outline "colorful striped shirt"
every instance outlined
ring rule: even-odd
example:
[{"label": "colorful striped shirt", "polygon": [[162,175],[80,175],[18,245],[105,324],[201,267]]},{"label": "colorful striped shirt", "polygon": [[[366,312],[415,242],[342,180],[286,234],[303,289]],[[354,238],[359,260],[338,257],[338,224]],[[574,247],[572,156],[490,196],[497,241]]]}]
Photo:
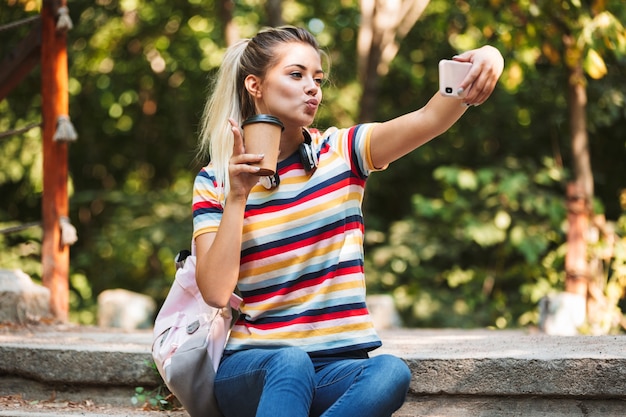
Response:
[{"label": "colorful striped shirt", "polygon": [[[381,345],[365,303],[365,289],[363,243],[364,227],[361,207],[366,179],[374,169],[370,154],[370,136],[374,124],[365,124],[346,129],[330,129],[323,134],[311,131],[313,151],[318,154],[319,164],[313,174],[305,172],[297,152],[278,164],[280,186],[269,191],[259,183],[251,190],[245,210],[238,290],[243,299],[240,317],[234,325],[225,352],[254,348],[273,348],[281,346],[296,346],[315,354],[330,354],[359,349],[372,350]],[[203,233],[217,232],[223,212],[222,200],[210,163],[199,172],[194,185],[193,204],[194,238]]]}]

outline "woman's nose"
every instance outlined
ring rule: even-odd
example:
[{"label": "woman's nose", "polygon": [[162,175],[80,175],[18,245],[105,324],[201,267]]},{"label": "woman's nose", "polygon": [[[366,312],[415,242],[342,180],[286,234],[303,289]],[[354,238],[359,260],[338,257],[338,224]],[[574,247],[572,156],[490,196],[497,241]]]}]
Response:
[{"label": "woman's nose", "polygon": [[312,77],[307,79],[306,89],[306,93],[313,96],[316,95],[319,88],[319,86],[313,78]]}]

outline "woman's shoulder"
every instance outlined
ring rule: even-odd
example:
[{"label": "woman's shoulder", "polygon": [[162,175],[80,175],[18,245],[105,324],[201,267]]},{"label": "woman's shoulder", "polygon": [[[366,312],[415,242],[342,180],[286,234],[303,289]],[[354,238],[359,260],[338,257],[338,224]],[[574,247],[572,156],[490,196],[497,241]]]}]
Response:
[{"label": "woman's shoulder", "polygon": [[216,179],[214,168],[212,163],[210,163],[200,168],[196,175],[195,182],[198,183],[214,183]]},{"label": "woman's shoulder", "polygon": [[311,136],[313,143],[321,143],[331,141],[338,136],[343,132],[349,131],[352,127],[346,128],[340,128],[334,126],[323,129],[315,128],[309,128],[308,131]]},{"label": "woman's shoulder", "polygon": [[202,175],[213,174],[214,170],[214,167],[212,161],[201,167],[200,168],[197,175]]},{"label": "woman's shoulder", "polygon": [[379,123],[372,122],[366,123],[356,124],[352,126],[340,128],[335,126],[327,128],[323,131],[317,128],[312,128],[308,129],[314,143],[321,143],[335,140],[338,138],[343,137],[352,133],[352,136],[366,132],[368,132]]},{"label": "woman's shoulder", "polygon": [[314,142],[324,140],[322,139],[326,138],[335,131],[338,129],[335,127],[331,127],[324,130],[322,130],[318,128],[311,128],[307,129]]}]

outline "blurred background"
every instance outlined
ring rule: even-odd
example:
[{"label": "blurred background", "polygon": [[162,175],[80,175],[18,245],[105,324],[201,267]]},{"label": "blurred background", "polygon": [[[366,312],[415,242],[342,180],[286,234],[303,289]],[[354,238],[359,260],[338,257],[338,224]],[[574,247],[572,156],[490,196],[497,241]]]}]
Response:
[{"label": "blurred background", "polygon": [[[567,227],[566,185],[574,180],[586,184],[594,215],[602,215],[619,237],[609,256],[600,257],[600,287],[612,306],[622,312],[626,273],[626,121],[626,31],[626,6],[622,0],[584,1],[315,0],[185,0],[72,0],[67,4],[74,27],[68,33],[70,116],[79,138],[69,145],[70,219],[79,236],[70,253],[70,319],[78,324],[96,323],[96,297],[105,289],[122,288],[146,294],[161,304],[174,277],[173,255],[189,245],[191,233],[191,195],[193,180],[202,163],[195,158],[199,120],[209,86],[227,45],[239,38],[253,36],[261,27],[287,24],[305,27],[315,34],[330,59],[330,74],[315,127],[346,126],[362,121],[382,121],[421,107],[438,89],[437,61],[488,43],[500,49],[507,65],[496,91],[486,103],[470,110],[450,131],[369,178],[364,206],[366,226],[366,269],[369,294],[390,294],[406,327],[508,328],[537,325],[539,299],[564,288]],[[0,230],[41,221],[43,179],[41,128],[0,136]],[[0,104],[0,134],[41,122],[41,74],[38,66]],[[20,231],[0,234],[0,269],[20,268],[36,280],[41,279],[41,227],[30,227]],[[8,55],[31,28],[5,26],[40,13],[41,3],[34,0],[2,0],[0,7],[0,59]],[[582,138],[589,155],[573,152],[575,140]],[[589,245],[589,257],[607,245],[600,239]],[[617,332],[623,327],[616,321],[606,331]]]}]

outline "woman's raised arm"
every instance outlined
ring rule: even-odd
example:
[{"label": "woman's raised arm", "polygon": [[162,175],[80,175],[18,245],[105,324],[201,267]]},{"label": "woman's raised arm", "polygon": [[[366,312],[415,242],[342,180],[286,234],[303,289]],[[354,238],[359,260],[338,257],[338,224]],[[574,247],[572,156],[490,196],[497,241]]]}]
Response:
[{"label": "woman's raised arm", "polygon": [[380,124],[373,129],[371,141],[371,151],[372,159],[376,167],[380,168],[396,160],[448,130],[463,114],[469,106],[476,106],[483,103],[491,95],[504,68],[504,59],[498,50],[490,46],[485,46],[453,57],[458,61],[472,63],[472,67],[460,86],[465,93],[462,99],[446,97],[436,93],[425,106],[415,111]]},{"label": "woman's raised arm", "polygon": [[262,159],[262,155],[246,154],[240,129],[234,120],[229,120],[234,137],[233,154],[229,162],[230,191],[227,197],[221,222],[216,233],[207,233],[199,235],[196,239],[196,282],[205,302],[214,307],[222,307],[227,306],[232,292],[236,285],[239,274],[243,224],[246,204],[249,193],[258,180],[258,176],[254,175],[259,168],[249,164],[258,162]]}]

